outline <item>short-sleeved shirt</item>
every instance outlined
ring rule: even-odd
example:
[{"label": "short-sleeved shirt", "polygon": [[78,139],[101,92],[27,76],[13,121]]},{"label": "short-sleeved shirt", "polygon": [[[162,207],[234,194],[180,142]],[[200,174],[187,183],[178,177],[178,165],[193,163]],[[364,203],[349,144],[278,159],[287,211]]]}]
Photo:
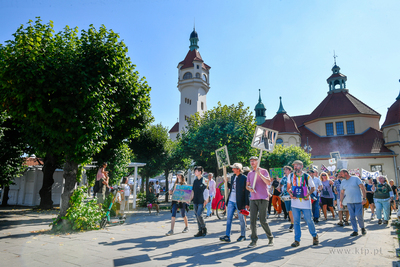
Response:
[{"label": "short-sleeved shirt", "polygon": [[[255,192],[251,192],[251,195],[250,200],[253,200],[264,199],[268,200],[269,197],[268,188],[264,181],[259,177],[257,177],[255,188]],[[247,182],[249,182],[251,188],[253,185],[253,183],[255,175],[255,171],[254,170],[250,172],[249,171],[247,178]],[[269,174],[267,170],[263,169],[260,168],[260,173],[266,177],[269,177]]]},{"label": "short-sleeved shirt", "polygon": [[[308,200],[302,199],[291,199],[291,206],[292,208],[305,209],[311,209],[311,200],[309,197]],[[315,188],[314,184],[311,178],[308,174],[304,173],[303,172],[302,176],[305,175],[305,179],[307,179],[309,188]],[[289,176],[289,179],[287,180],[287,184],[291,184],[292,186],[292,192],[293,190],[293,179],[294,175],[292,172]]]},{"label": "short-sleeved shirt", "polygon": [[287,180],[288,180],[287,176],[285,176],[281,179],[280,184],[282,185],[281,189],[282,187],[281,192],[282,190],[282,195],[289,195],[289,193],[287,191]]},{"label": "short-sleeved shirt", "polygon": [[344,178],[341,182],[341,190],[345,190],[345,192],[347,203],[353,204],[354,203],[361,203],[362,201],[362,195],[361,190],[359,186],[362,182],[361,179],[355,176],[351,176],[348,180]]},{"label": "short-sleeved shirt", "polygon": [[323,187],[321,193],[321,197],[326,198],[334,198],[333,193],[332,187],[331,186],[329,180],[325,181],[323,181],[322,184]]},{"label": "short-sleeved shirt", "polygon": [[318,187],[321,186],[322,186],[322,184],[321,180],[317,177],[313,177],[309,178],[313,181],[315,187],[315,191],[312,193],[317,196],[319,195],[317,189],[318,191]]}]

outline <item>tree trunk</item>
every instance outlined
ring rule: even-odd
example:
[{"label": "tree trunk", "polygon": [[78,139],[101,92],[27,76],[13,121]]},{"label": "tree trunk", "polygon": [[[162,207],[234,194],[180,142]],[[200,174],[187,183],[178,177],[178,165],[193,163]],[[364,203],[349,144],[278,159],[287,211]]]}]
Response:
[{"label": "tree trunk", "polygon": [[168,177],[169,173],[169,170],[165,170],[164,177],[165,175],[166,187],[165,185],[166,190],[165,195],[165,202],[167,202],[168,204],[169,200],[169,181]]},{"label": "tree trunk", "polygon": [[9,192],[10,189],[9,186],[6,186],[4,187],[3,198],[1,206],[8,206]]},{"label": "tree trunk", "polygon": [[56,169],[56,167],[57,157],[50,153],[47,153],[44,160],[44,165],[42,170],[43,172],[43,182],[42,187],[39,192],[40,198],[40,208],[43,209],[52,209],[53,207],[52,194],[52,186],[54,182],[53,175]]},{"label": "tree trunk", "polygon": [[60,216],[61,217],[65,216],[68,209],[70,205],[69,202],[76,185],[76,181],[78,170],[78,164],[74,162],[67,159],[64,165],[64,189],[61,197]]},{"label": "tree trunk", "polygon": [[145,190],[146,194],[146,197],[149,196],[149,179],[151,179],[147,177],[145,178],[146,180],[146,192]]},{"label": "tree trunk", "polygon": [[141,180],[141,185],[140,192],[143,193],[144,193],[144,179],[146,178],[142,177]]}]

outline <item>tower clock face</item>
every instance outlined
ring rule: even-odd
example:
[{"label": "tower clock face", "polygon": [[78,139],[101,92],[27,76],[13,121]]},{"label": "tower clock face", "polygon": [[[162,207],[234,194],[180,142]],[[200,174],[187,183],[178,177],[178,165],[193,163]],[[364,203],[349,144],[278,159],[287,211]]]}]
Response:
[{"label": "tower clock face", "polygon": [[207,82],[207,78],[205,74],[203,74],[202,79],[206,82]]}]

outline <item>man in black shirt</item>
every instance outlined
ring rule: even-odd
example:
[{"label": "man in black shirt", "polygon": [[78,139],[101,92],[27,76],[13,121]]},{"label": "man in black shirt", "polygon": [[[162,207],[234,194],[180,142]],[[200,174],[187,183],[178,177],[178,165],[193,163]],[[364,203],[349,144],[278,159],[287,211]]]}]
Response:
[{"label": "man in black shirt", "polygon": [[199,232],[195,235],[194,236],[196,237],[205,236],[207,233],[206,225],[203,216],[202,218],[202,214],[207,203],[209,197],[209,193],[206,185],[202,176],[203,172],[203,168],[200,166],[198,166],[194,168],[194,173],[196,177],[197,177],[193,183],[193,193],[192,198],[194,206],[194,213],[195,213],[198,225]]}]

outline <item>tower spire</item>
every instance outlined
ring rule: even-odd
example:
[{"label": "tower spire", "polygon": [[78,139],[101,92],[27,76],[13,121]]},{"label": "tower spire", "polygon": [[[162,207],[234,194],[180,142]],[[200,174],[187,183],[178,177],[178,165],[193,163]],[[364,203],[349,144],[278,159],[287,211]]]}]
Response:
[{"label": "tower spire", "polygon": [[259,125],[263,124],[264,123],[266,119],[266,115],[265,113],[266,109],[263,103],[262,104],[261,95],[261,89],[259,89],[259,99],[257,105],[256,104],[254,111],[255,109],[255,114],[256,124]]},{"label": "tower spire", "polygon": [[335,49],[334,51],[334,57],[333,55],[334,59],[334,64],[336,67],[336,58],[338,57],[335,53]]},{"label": "tower spire", "polygon": [[282,113],[286,114],[287,113],[284,109],[282,103],[282,98],[280,95],[279,100],[280,98],[280,102],[279,111],[278,109],[277,114],[281,114]]},{"label": "tower spire", "polygon": [[[400,100],[400,91],[399,94],[397,98],[396,99],[396,100]],[[400,83],[400,78],[399,81]]]},{"label": "tower spire", "polygon": [[194,27],[193,31],[190,36],[190,47],[189,45],[190,51],[191,51],[199,49],[198,42],[199,40],[197,32],[195,30],[195,24]]}]

